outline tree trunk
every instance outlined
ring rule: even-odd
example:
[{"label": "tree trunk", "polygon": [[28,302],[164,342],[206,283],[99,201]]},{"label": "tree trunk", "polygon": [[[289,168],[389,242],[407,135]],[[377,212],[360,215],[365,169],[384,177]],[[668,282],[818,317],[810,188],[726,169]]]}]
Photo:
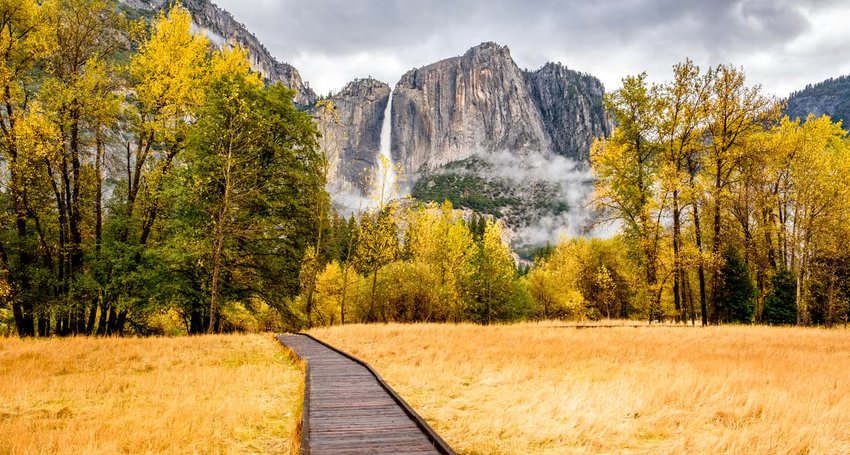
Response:
[{"label": "tree trunk", "polygon": [[673,191],[673,241],[674,263],[674,279],[673,283],[674,305],[680,323],[686,321],[685,311],[681,297],[681,282],[682,280],[680,254],[681,234],[681,215],[679,205],[678,189]]},{"label": "tree trunk", "polygon": [[216,321],[216,313],[219,302],[219,280],[221,267],[223,243],[224,242],[222,229],[217,228],[213,261],[213,265],[211,285],[210,321],[208,330],[209,334],[214,332]]},{"label": "tree trunk", "polygon": [[18,333],[20,337],[32,336],[27,330],[23,307],[20,303],[14,302],[13,305],[13,315]]},{"label": "tree trunk", "polygon": [[368,317],[368,322],[374,322],[374,314],[376,302],[376,290],[378,269],[376,267],[373,272],[371,290],[370,307]]},{"label": "tree trunk", "polygon": [[232,156],[232,143],[231,147],[228,151],[224,172],[224,185],[221,204],[215,224],[215,232],[213,258],[213,265],[211,281],[211,298],[209,316],[210,320],[208,330],[209,333],[214,333],[218,329],[217,320],[217,313],[219,305],[220,291],[220,287],[219,283],[222,265],[222,257],[226,233],[226,229],[225,225],[230,214],[230,201],[232,189],[232,173],[233,169]]},{"label": "tree trunk", "polygon": [[648,241],[645,249],[646,263],[645,268],[646,280],[649,290],[654,295],[650,301],[649,318],[650,325],[656,314],[656,300],[654,296],[659,291],[655,289],[658,283],[657,274],[655,252],[648,244]]},{"label": "tree trunk", "polygon": [[117,334],[117,326],[118,314],[116,309],[114,305],[109,305],[109,313],[106,324],[105,335],[109,336]]},{"label": "tree trunk", "polygon": [[828,290],[827,305],[827,309],[826,313],[825,322],[826,326],[831,328],[833,324],[835,299],[835,276],[832,270],[830,270],[830,277]]},{"label": "tree trunk", "polygon": [[128,311],[124,308],[118,315],[115,325],[115,331],[114,333],[120,336],[124,336],[124,330],[126,322],[128,315]]},{"label": "tree trunk", "polygon": [[345,307],[347,291],[348,283],[348,262],[342,269],[343,273],[343,282],[341,291],[340,306],[340,319],[341,325],[345,325]]},{"label": "tree trunk", "polygon": [[88,316],[87,323],[85,327],[85,334],[90,335],[94,333],[95,325],[97,318],[97,311],[99,307],[99,298],[100,292],[98,292],[98,295],[94,297],[91,306],[89,310]]},{"label": "tree trunk", "polygon": [[[713,220],[712,225],[713,229],[712,250],[712,255],[715,262],[720,256],[721,230],[722,217],[721,219],[720,192],[718,187],[715,196],[715,200],[713,206]],[[709,312],[709,319],[712,324],[718,324],[718,288],[720,281],[719,267],[716,264],[712,266],[712,291]],[[717,185],[720,186],[720,177],[718,170]]]},{"label": "tree trunk", "polygon": [[[695,320],[696,316],[695,311],[694,299],[690,283],[690,280],[687,274],[683,273],[682,275],[683,279],[682,281],[683,291],[683,305],[687,305],[689,313],[691,324],[695,327]],[[685,322],[687,323],[687,319]]]},{"label": "tree trunk", "polygon": [[[80,191],[81,184],[80,179],[80,173],[81,167],[79,145],[79,111],[75,108],[70,111],[71,119],[70,143],[71,161],[71,175],[73,182],[68,189],[69,193],[68,203],[69,213],[69,225],[71,245],[70,262],[70,277],[73,278],[81,272],[83,265],[82,239],[80,226],[81,222]],[[72,103],[76,104],[76,99]]]},{"label": "tree trunk", "polygon": [[30,295],[31,285],[29,277],[29,269],[33,261],[28,244],[26,197],[26,187],[20,173],[16,141],[16,116],[16,107],[9,101],[13,99],[11,85],[7,84],[4,86],[5,112],[4,118],[7,123],[3,128],[8,144],[11,200],[15,217],[17,240],[16,252],[18,257],[19,267],[13,278],[18,288],[12,297],[12,304],[13,314],[19,337],[35,336],[35,327],[34,310]]},{"label": "tree trunk", "polygon": [[703,258],[703,252],[702,237],[698,204],[694,202],[693,207],[693,214],[695,234],[695,241],[698,251],[699,256],[698,267],[698,278],[700,302],[702,325],[707,327],[708,323],[707,298],[706,293],[706,283],[705,270]]},{"label": "tree trunk", "polygon": [[314,262],[310,268],[306,292],[306,301],[305,310],[307,322],[307,329],[311,329],[313,325],[312,321],[313,307],[313,300],[314,286],[317,276],[317,272],[319,261],[317,249],[315,250]]},{"label": "tree trunk", "polygon": [[100,314],[97,327],[96,335],[100,336],[104,336],[108,333],[107,322],[107,318],[109,313],[109,309],[105,297],[101,299],[101,303]]},{"label": "tree trunk", "polygon": [[12,151],[12,162],[10,166],[11,187],[13,207],[16,219],[17,241],[17,252],[19,264],[19,269],[15,280],[18,287],[13,304],[13,313],[19,336],[24,337],[35,336],[35,318],[33,305],[30,294],[31,288],[29,270],[33,262],[33,258],[28,243],[27,215],[26,204],[26,191],[19,172],[16,153]]},{"label": "tree trunk", "polygon": [[[102,243],[102,227],[103,223],[102,206],[102,160],[104,149],[102,135],[99,127],[96,132],[95,180],[95,252],[97,261],[101,261]],[[90,335],[94,333],[97,313],[98,308],[102,305],[103,297],[103,287],[99,285],[97,294],[92,300],[91,308],[86,333]]]},{"label": "tree trunk", "polygon": [[81,306],[75,310],[75,320],[74,335],[82,335],[86,334],[87,321],[86,312],[86,306]]},{"label": "tree trunk", "polygon": [[797,270],[796,296],[797,302],[797,325],[808,325],[809,321],[809,317],[807,303],[807,298],[805,286],[806,276],[808,273],[808,259],[809,255],[808,250],[808,240],[804,239],[803,243],[800,248],[800,264]]},{"label": "tree trunk", "polygon": [[201,306],[197,306],[190,309],[190,314],[189,335],[196,335],[204,333],[208,329],[208,324],[205,324],[205,318],[203,314],[203,309]]},{"label": "tree trunk", "polygon": [[802,315],[803,311],[802,298],[802,276],[803,274],[802,267],[799,267],[796,274],[796,303],[797,307],[796,316],[796,324],[799,326],[803,324],[803,319]]},{"label": "tree trunk", "polygon": [[348,272],[352,255],[353,254],[355,235],[354,231],[350,228],[351,224],[349,222],[348,242],[346,246],[347,247],[345,265],[343,268],[343,280],[342,293],[340,305],[341,317],[341,325],[345,325],[345,305],[347,293],[348,281]]},{"label": "tree trunk", "polygon": [[313,268],[310,273],[306,295],[307,328],[312,328],[312,315],[314,291],[318,273],[322,263],[321,258],[324,224],[324,199],[320,197],[320,201],[317,205],[318,229],[315,247],[315,253],[316,261]]}]

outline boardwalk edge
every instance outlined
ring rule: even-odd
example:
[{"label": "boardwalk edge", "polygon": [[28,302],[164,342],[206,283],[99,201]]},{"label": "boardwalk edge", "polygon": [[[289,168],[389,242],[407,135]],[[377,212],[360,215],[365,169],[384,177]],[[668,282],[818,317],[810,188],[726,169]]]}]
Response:
[{"label": "boardwalk edge", "polygon": [[[362,366],[376,379],[379,384],[415,423],[419,429],[423,432],[433,445],[436,450],[444,455],[458,455],[415,410],[385,382],[383,378],[367,363],[354,356],[339,349],[307,333],[299,332],[295,334],[304,336],[349,359]],[[309,380],[307,380],[305,386],[305,417],[307,413],[308,399],[306,396],[309,389]],[[305,452],[306,444],[302,444],[302,455],[309,455],[309,452]],[[306,417],[303,418],[304,428],[308,429]],[[307,443],[302,434],[302,443]],[[278,339],[282,345],[282,341],[279,336]],[[307,367],[309,370],[309,362],[307,362]]]},{"label": "boardwalk edge", "polygon": [[304,366],[304,386],[303,393],[304,393],[301,416],[300,447],[300,455],[310,455],[309,442],[309,426],[310,384],[310,366],[308,362],[302,358],[292,349],[284,343],[282,339],[283,335],[279,335],[274,337],[283,348],[290,352],[295,357],[301,360]]}]

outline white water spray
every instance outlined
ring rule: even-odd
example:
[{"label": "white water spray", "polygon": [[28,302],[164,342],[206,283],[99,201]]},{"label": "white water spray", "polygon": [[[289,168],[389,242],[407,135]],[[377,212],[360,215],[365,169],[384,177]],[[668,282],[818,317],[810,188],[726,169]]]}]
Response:
[{"label": "white water spray", "polygon": [[393,100],[393,92],[391,90],[385,111],[380,136],[379,162],[375,172],[373,184],[373,192],[372,199],[379,207],[383,207],[394,195],[396,191],[397,181],[397,177],[392,157],[391,148],[392,120],[391,116]]}]

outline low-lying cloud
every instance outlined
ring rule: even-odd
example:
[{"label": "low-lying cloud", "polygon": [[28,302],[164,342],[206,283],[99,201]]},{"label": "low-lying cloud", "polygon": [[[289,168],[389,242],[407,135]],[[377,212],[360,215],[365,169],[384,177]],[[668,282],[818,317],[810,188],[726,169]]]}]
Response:
[{"label": "low-lying cloud", "polygon": [[550,194],[553,202],[566,202],[568,210],[562,213],[542,213],[525,226],[519,227],[515,229],[516,243],[527,245],[542,245],[548,242],[553,244],[565,237],[569,238],[592,234],[593,210],[588,206],[590,196],[593,190],[593,175],[586,163],[581,163],[565,157],[549,153],[516,154],[507,150],[493,153],[477,155],[492,167],[487,172],[494,177],[506,179],[517,185],[527,185],[536,182],[546,182],[558,189]]},{"label": "low-lying cloud", "polygon": [[[613,232],[609,225],[596,225],[597,214],[589,204],[594,182],[593,175],[588,165],[565,157],[549,153],[518,154],[510,151],[479,152],[472,156],[479,163],[472,169],[438,170],[435,172],[468,173],[485,179],[503,182],[521,194],[530,186],[544,184],[549,191],[545,196],[551,204],[565,203],[568,209],[564,211],[534,209],[524,205],[509,207],[506,211],[506,219],[514,243],[519,246],[541,246],[547,243],[555,244],[563,239],[582,236],[609,237]],[[360,213],[375,206],[375,200],[361,192],[356,186],[342,182],[331,192],[336,210],[345,216]],[[400,185],[401,197],[410,193],[406,185]]]}]

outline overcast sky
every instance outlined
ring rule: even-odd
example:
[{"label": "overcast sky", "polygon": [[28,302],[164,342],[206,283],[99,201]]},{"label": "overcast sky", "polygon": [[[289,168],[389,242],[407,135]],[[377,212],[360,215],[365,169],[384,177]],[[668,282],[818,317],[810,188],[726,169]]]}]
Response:
[{"label": "overcast sky", "polygon": [[249,28],[279,60],[291,63],[320,95],[343,87],[349,80],[369,75],[394,85],[407,70],[460,54],[471,47],[487,40],[508,46],[519,67],[536,69],[548,61],[561,62],[569,68],[593,74],[602,80],[608,90],[618,89],[622,76],[646,71],[655,82],[669,79],[673,64],[689,57],[702,66],[727,63],[743,66],[751,83],[760,83],[768,92],[784,97],[790,92],[826,78],[850,73],[850,0],[836,0],[456,0],[212,0]]}]

